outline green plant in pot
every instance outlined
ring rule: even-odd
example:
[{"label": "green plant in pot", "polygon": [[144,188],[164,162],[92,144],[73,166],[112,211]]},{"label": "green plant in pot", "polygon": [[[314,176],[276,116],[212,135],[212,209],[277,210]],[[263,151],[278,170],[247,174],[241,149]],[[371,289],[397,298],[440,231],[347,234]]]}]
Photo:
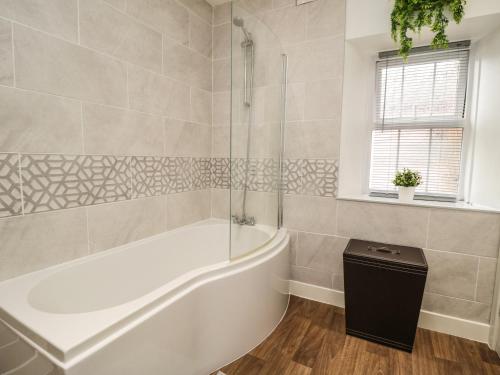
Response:
[{"label": "green plant in pot", "polygon": [[446,33],[446,29],[449,23],[450,15],[456,23],[460,23],[463,17],[466,0],[395,0],[394,8],[391,14],[391,31],[393,40],[400,43],[399,53],[405,59],[407,58],[413,45],[413,40],[408,34],[409,31],[420,33],[423,27],[428,26],[435,35],[430,45],[435,48],[447,48],[449,43]]},{"label": "green plant in pot", "polygon": [[399,200],[407,202],[414,200],[415,191],[416,187],[422,183],[422,177],[418,171],[414,171],[410,169],[404,168],[403,171],[397,171],[394,179],[393,184],[398,187],[399,191]]}]

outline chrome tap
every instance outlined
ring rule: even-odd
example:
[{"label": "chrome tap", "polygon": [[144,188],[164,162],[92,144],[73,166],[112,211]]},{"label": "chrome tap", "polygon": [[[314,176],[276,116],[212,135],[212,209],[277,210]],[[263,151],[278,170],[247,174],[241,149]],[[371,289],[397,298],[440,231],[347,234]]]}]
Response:
[{"label": "chrome tap", "polygon": [[232,215],[232,222],[235,224],[241,225],[245,225],[254,226],[256,223],[256,221],[254,217],[253,216],[249,217],[248,217],[245,215],[241,216],[241,217],[237,215]]}]

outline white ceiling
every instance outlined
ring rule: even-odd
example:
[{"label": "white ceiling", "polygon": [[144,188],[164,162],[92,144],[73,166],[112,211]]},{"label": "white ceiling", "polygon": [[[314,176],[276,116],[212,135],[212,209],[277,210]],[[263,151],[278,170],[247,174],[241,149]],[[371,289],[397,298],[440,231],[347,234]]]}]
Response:
[{"label": "white ceiling", "polygon": [[230,1],[232,0],[206,0],[210,5],[214,6],[219,5]]}]

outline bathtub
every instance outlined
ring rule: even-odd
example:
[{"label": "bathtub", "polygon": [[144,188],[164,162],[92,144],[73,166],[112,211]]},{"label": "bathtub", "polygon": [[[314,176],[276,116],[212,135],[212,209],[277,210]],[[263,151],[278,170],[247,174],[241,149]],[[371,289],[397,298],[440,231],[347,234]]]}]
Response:
[{"label": "bathtub", "polygon": [[[76,375],[157,375],[206,375],[241,356],[260,343],[277,325],[286,311],[288,300],[288,235],[283,228],[275,235],[267,226],[233,227],[233,261],[228,261],[229,226],[227,222],[210,220],[206,222],[177,229],[80,259],[32,273],[0,283],[0,343],[3,331],[16,338],[14,345],[22,346],[26,361],[13,364],[20,368],[30,365],[41,370],[32,370],[33,375],[61,374]],[[247,255],[243,252],[264,242],[263,246]],[[0,345],[0,360],[4,346]],[[36,361],[44,365],[33,366]]]}]

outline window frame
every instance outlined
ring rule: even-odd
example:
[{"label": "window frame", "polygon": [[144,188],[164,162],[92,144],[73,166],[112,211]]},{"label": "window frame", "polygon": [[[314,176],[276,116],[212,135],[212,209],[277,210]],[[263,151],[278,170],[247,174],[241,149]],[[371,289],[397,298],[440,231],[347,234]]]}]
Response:
[{"label": "window frame", "polygon": [[[473,45],[469,41],[459,42],[450,43],[450,48],[459,49],[469,49],[468,65],[465,88],[465,101],[463,119],[447,121],[440,121],[439,124],[430,122],[419,122],[409,125],[398,126],[395,124],[385,124],[383,127],[388,129],[401,128],[406,129],[411,128],[415,129],[444,127],[446,128],[461,127],[463,130],[459,178],[457,189],[457,195],[452,197],[445,195],[416,193],[414,199],[424,201],[453,202],[464,201],[468,184],[470,184],[471,175],[471,171],[469,170],[471,141],[472,134],[470,114],[473,103],[473,99],[471,92],[474,85],[475,77],[474,54],[475,50]],[[369,132],[369,146],[366,159],[367,161],[365,172],[365,190],[369,196],[377,198],[398,198],[398,192],[380,191],[370,189],[371,172],[373,131],[381,125],[377,123],[377,102],[379,98],[378,94],[377,63],[385,57],[397,56],[398,51],[388,51],[386,52],[380,52],[376,58],[372,60],[374,84],[373,88],[371,125],[368,130]],[[410,54],[417,53],[432,53],[432,47],[428,46],[414,48]]]}]

